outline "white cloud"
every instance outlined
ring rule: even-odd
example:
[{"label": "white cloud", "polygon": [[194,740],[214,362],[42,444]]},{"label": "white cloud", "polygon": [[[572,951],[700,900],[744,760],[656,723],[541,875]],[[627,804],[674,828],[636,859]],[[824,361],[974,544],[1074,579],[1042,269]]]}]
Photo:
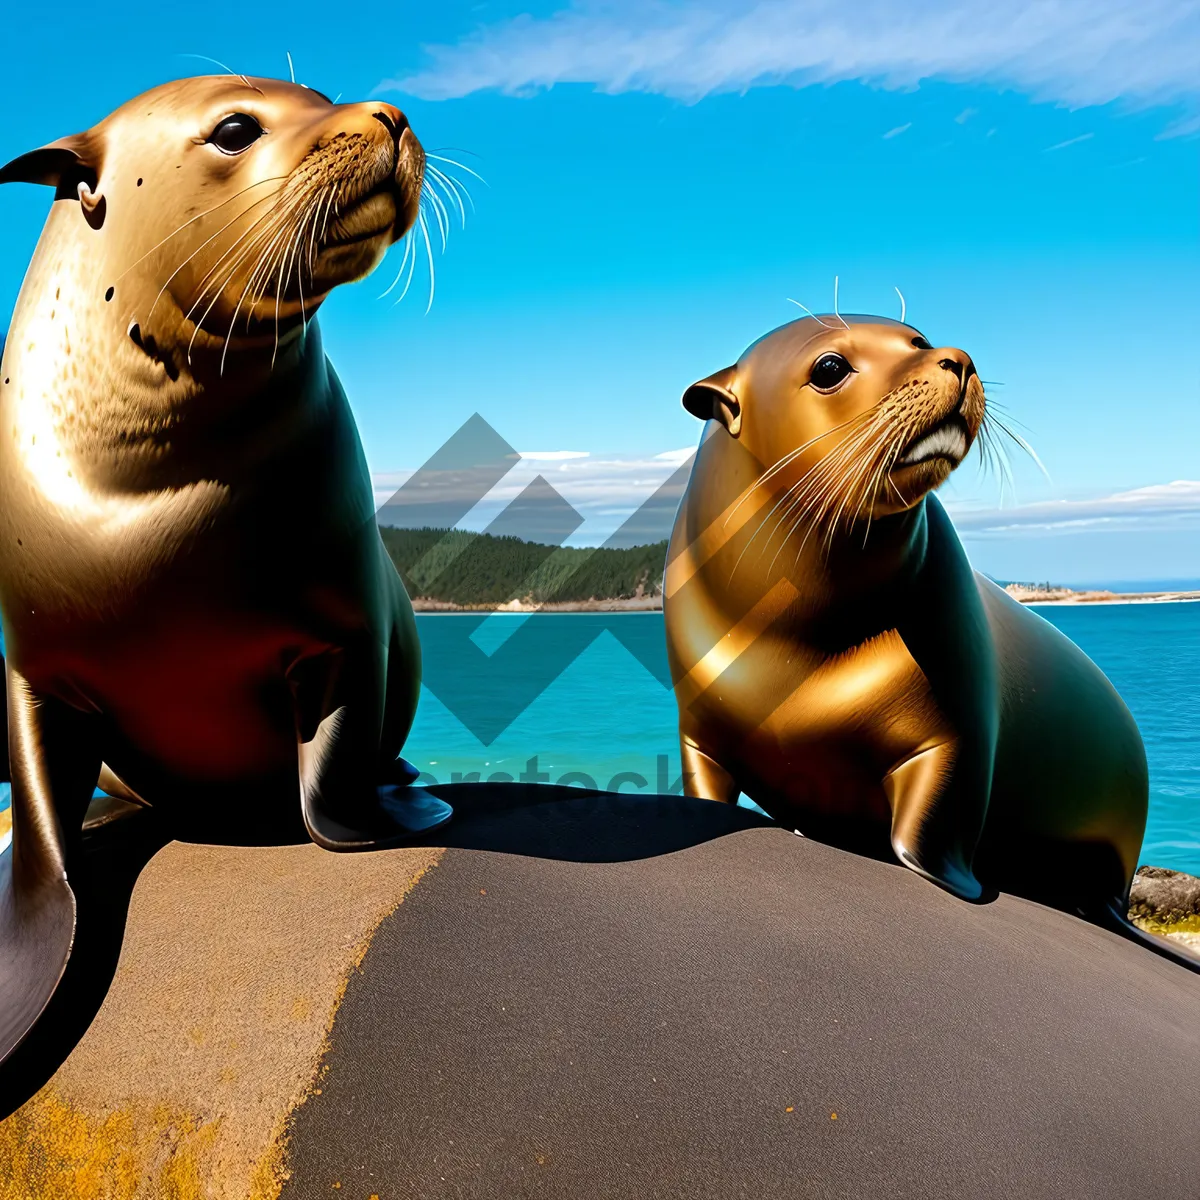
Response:
[{"label": "white cloud", "polygon": [[[575,545],[599,545],[651,496],[696,451],[694,446],[643,456],[596,456],[574,453],[571,458],[540,459],[522,453],[522,459],[466,517],[460,527],[482,530],[540,474],[585,520],[567,544]],[[411,470],[377,473],[372,478],[377,509],[389,500],[412,473]],[[664,527],[661,536],[666,537],[668,530]]]},{"label": "white cloud", "polygon": [[908,122],[892,129],[882,135],[883,139],[886,140],[896,137],[908,131],[912,126],[912,122]]},{"label": "white cloud", "polygon": [[1048,153],[1058,151],[1092,139],[1094,135],[1093,131],[1065,140],[1046,148],[1044,153]]},{"label": "white cloud", "polygon": [[1077,107],[1122,100],[1136,104],[1181,104],[1189,110],[1175,132],[1190,132],[1200,94],[1200,0],[1015,0],[986,6],[964,0],[920,0],[901,6],[890,0],[757,0],[576,0],[544,19],[525,16],[484,26],[455,45],[427,46],[425,67],[380,85],[430,99],[458,97],[489,88],[517,96],[563,83],[589,84],[604,92],[646,91],[692,100],[714,93],[780,83],[798,86],[857,79],[892,88],[909,88],[924,79],[981,82],[1014,87],[1034,97]]},{"label": "white cloud", "polygon": [[519,454],[522,458],[534,461],[562,461],[589,457],[589,453],[584,451],[557,450],[551,451],[538,451],[520,450]]},{"label": "white cloud", "polygon": [[[599,545],[695,454],[695,445],[652,454],[634,456],[592,455],[585,452],[541,452],[542,458],[522,453],[522,459],[468,515],[460,527],[481,531],[540,474],[585,520],[568,545]],[[1102,532],[1175,528],[1200,529],[1200,481],[1179,480],[1090,498],[1052,500],[998,508],[948,500],[947,505],[956,527],[966,540],[1035,537],[1082,531]],[[377,509],[389,500],[414,471],[402,470],[374,474],[373,485]]]},{"label": "white cloud", "polygon": [[1056,500],[996,509],[986,509],[948,505],[956,527],[967,537],[1017,536],[1088,530],[1103,531],[1179,527],[1200,527],[1200,481],[1182,481],[1153,485],[1089,499]]},{"label": "white cloud", "polygon": [[967,107],[958,114],[955,118],[956,123],[960,124],[964,124],[979,112],[978,108]]}]

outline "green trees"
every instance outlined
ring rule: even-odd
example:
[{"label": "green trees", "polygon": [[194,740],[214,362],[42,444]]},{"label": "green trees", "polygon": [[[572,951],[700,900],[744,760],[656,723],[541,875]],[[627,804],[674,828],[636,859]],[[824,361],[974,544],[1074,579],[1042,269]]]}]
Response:
[{"label": "green trees", "polygon": [[380,530],[384,544],[401,574],[409,595],[463,605],[502,604],[516,599],[544,603],[618,599],[661,593],[667,542],[622,549],[561,548],[517,539],[455,530],[429,529],[408,530],[384,526]]}]

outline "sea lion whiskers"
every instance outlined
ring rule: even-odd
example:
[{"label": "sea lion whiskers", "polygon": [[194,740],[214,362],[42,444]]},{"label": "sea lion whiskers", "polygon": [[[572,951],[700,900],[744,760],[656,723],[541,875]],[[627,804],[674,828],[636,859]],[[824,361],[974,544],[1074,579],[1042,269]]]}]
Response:
[{"label": "sea lion whiskers", "polygon": [[[453,199],[460,212],[461,227],[465,230],[466,226],[466,214],[462,196],[471,204],[474,212],[474,204],[469,192],[465,187],[432,164],[427,164],[427,175],[429,179],[440,185],[447,197]],[[459,190],[462,186],[461,195]]]},{"label": "sea lion whiskers", "polygon": [[268,194],[254,201],[191,252],[172,272],[164,282],[157,293],[146,318],[148,320],[152,317],[159,301],[169,285],[192,260],[213,241],[246,216],[261,203],[272,200],[278,192]]},{"label": "sea lion whiskers", "polygon": [[1051,476],[1033,446],[1018,432],[1008,423],[1013,419],[1003,412],[1002,406],[995,406],[1000,408],[1000,412],[992,411],[984,415],[990,416],[992,424],[997,429],[1030,457],[1048,482],[1052,482]]},{"label": "sea lion whiskers", "polygon": [[865,549],[868,541],[874,514],[874,506],[870,501],[879,494],[879,488],[890,489],[902,503],[903,507],[907,508],[909,503],[891,478],[891,468],[910,436],[907,430],[897,434],[887,452],[880,457],[868,486],[864,488],[863,499],[852,523],[861,520],[865,508],[866,519],[862,544]]},{"label": "sea lion whiskers", "polygon": [[433,159],[439,162],[443,162],[467,172],[486,186],[490,186],[484,177],[465,165],[455,160],[430,152],[426,152],[427,159]]},{"label": "sea lion whiskers", "polygon": [[886,422],[878,419],[868,427],[866,444],[857,448],[843,447],[835,466],[826,477],[828,481],[821,494],[815,496],[807,514],[800,510],[797,523],[808,519],[809,528],[801,545],[801,550],[812,530],[821,530],[824,553],[829,554],[843,519],[843,513],[850,511],[846,523],[848,529],[860,518],[863,504],[875,498],[869,486],[886,457],[880,453],[886,439]]},{"label": "sea lion whiskers", "polygon": [[874,434],[874,413],[862,414],[863,427],[815,464],[789,491],[790,498],[779,519],[780,527],[786,520],[792,524],[784,538],[785,543],[794,533],[800,521],[824,511],[838,492],[837,484],[855,464],[865,461],[864,451]]},{"label": "sea lion whiskers", "polygon": [[868,459],[867,452],[879,421],[877,410],[871,409],[855,418],[862,423],[862,427],[827,454],[788,491],[795,492],[780,520],[786,519],[807,507],[810,512],[818,512],[837,491],[837,483],[850,469]]},{"label": "sea lion whiskers", "polygon": [[[783,550],[793,538],[807,515],[823,510],[840,472],[853,462],[862,442],[873,431],[868,424],[855,439],[850,439],[821,460],[803,479],[805,486],[799,489],[779,518],[778,525],[781,529],[786,520],[790,523],[768,568],[768,578]],[[812,532],[819,524],[819,519],[809,519],[807,530],[797,549],[793,565],[794,570]]]},{"label": "sea lion whiskers", "polygon": [[[186,356],[189,366],[194,342],[208,314],[218,301],[236,272],[249,255],[265,240],[269,242],[281,226],[278,221],[273,225],[269,223],[278,213],[274,208],[261,216],[226,250],[200,280],[200,292],[184,315],[184,322],[189,321],[198,307],[203,303],[215,281],[220,278],[212,299],[199,320],[195,321]],[[260,230],[258,226],[266,224],[266,230]],[[232,261],[226,264],[232,254]],[[224,275],[220,274],[224,266]]]},{"label": "sea lion whiskers", "polygon": [[204,319],[242,264],[264,241],[269,242],[283,227],[283,222],[288,214],[277,205],[258,217],[225,251],[201,278],[199,294],[185,315],[185,321],[191,318],[193,312],[205,299],[216,278],[220,280],[212,301],[196,326],[189,344],[189,362],[192,344]]},{"label": "sea lion whiskers", "polygon": [[[264,250],[251,272],[235,306],[223,348],[220,362],[219,375],[223,376],[228,349],[233,337],[233,331],[239,312],[248,292],[254,288],[258,274],[268,252]],[[312,216],[320,209],[320,203],[324,196],[318,191],[310,200],[301,218],[296,223],[296,240],[301,240],[305,227],[311,223],[316,228]],[[272,358],[273,368],[278,346],[278,295],[276,301],[276,319],[274,323],[275,343]],[[301,288],[301,312],[304,316],[304,304],[299,265],[297,263],[297,278]],[[247,319],[248,330],[255,300],[252,299]],[[310,250],[309,268],[311,281],[313,262]],[[270,272],[263,272],[264,287]],[[310,247],[313,240],[310,233]]]},{"label": "sea lion whiskers", "polygon": [[417,259],[416,242],[416,232],[415,228],[409,232],[409,248],[411,252],[409,263],[408,274],[405,285],[397,299],[393,302],[393,306],[397,305],[404,299],[411,287],[415,274],[415,267]]},{"label": "sea lion whiskers", "polygon": [[[727,516],[722,528],[727,527],[729,522],[750,496],[792,462],[806,449],[831,434],[863,420],[867,414],[860,414],[812,439],[779,460],[756,480],[745,492]],[[784,491],[750,536],[734,564],[730,576],[731,580],[749,547],[774,515],[796,489],[802,487],[815,470],[821,469],[822,459]],[[770,543],[773,533],[768,537],[763,549]],[[776,529],[781,528],[782,518],[775,525]]]},{"label": "sea lion whiskers", "polygon": [[808,317],[815,321],[823,327],[831,330],[836,328],[836,326],[832,326],[823,321],[806,306],[800,302],[788,296],[787,301],[802,309]]},{"label": "sea lion whiskers", "polygon": [[418,221],[424,240],[428,264],[430,280],[430,291],[426,310],[426,315],[431,311],[435,290],[435,268],[428,226],[424,212],[418,211]]},{"label": "sea lion whiskers", "polygon": [[[203,301],[212,285],[212,277],[220,270],[220,266],[229,256],[260,224],[268,223],[264,229],[242,247],[228,266],[210,302],[199,320],[195,322],[192,334],[188,344],[187,359],[190,366],[193,346],[200,329],[238,270],[247,259],[264,241],[268,243],[284,229],[284,222],[291,214],[289,209],[281,209],[277,206],[258,219],[250,229],[246,231],[210,270],[201,282],[204,286],[199,296],[185,315],[184,321],[188,320]],[[272,218],[276,219],[274,225],[269,224]]]},{"label": "sea lion whiskers", "polygon": [[302,269],[299,254],[307,224],[312,218],[319,206],[320,195],[318,193],[309,197],[308,203],[295,223],[295,229],[289,242],[284,243],[281,260],[281,272],[285,261],[287,265],[286,272],[282,277],[276,295],[274,331],[275,339],[272,357],[272,370],[277,356],[279,340],[279,303],[281,295],[285,293],[294,267],[299,294],[302,329],[307,330],[307,313],[303,287]]},{"label": "sea lion whiskers", "polygon": [[383,299],[395,288],[403,274],[413,247],[412,231],[410,230],[402,239],[404,248],[399,268],[395,277],[392,282],[376,299]]},{"label": "sea lion whiskers", "polygon": [[[791,508],[790,498],[793,492],[803,489],[811,480],[812,475],[823,470],[829,456],[824,456],[810,468],[783,493],[766,516],[764,516],[746,543],[733,566],[733,571],[737,570],[745,553],[769,521],[783,505],[787,504],[788,508]],[[868,424],[871,413],[861,413],[857,416],[853,416],[849,421],[844,421],[816,437],[812,438],[790,454],[786,455],[767,472],[760,476],[750,491],[754,491],[756,487],[761,487],[764,481],[776,474],[789,463],[793,462],[799,454],[830,434],[861,422]],[[864,437],[866,430],[856,430],[846,439],[848,443],[857,443],[859,439]],[[749,496],[749,490],[738,503],[734,509],[735,512]],[[785,518],[781,516],[775,523],[775,529],[780,529]],[[767,537],[767,545],[769,545],[774,533]],[[733,515],[732,511],[730,517],[726,517],[726,526]],[[766,551],[765,545],[762,551]]]},{"label": "sea lion whiskers", "polygon": [[[857,480],[866,477],[870,468],[879,456],[873,446],[869,444],[866,452],[847,445],[826,460],[829,469],[808,503],[795,508],[795,518],[781,547],[794,537],[801,524],[806,524],[805,533],[798,546],[793,564],[793,571],[799,565],[800,557],[814,531],[821,531],[821,546],[826,556],[830,553],[841,518],[841,509],[857,485]],[[869,429],[870,434],[883,434],[882,422],[873,422]],[[850,470],[856,473],[847,480],[849,486],[839,489],[838,484]],[[875,444],[882,442],[882,436],[875,438]]]},{"label": "sea lion whiskers", "polygon": [[287,176],[283,174],[256,181],[224,200],[181,224],[173,231],[132,262],[113,278],[115,282],[119,282],[148,257],[190,226],[221,209],[254,188],[270,182],[286,180]]},{"label": "sea lion whiskers", "polygon": [[811,439],[779,459],[769,468],[762,473],[744,493],[727,515],[723,527],[727,525],[755,491],[786,467],[805,450],[818,442],[859,419],[855,417],[831,428]]},{"label": "sea lion whiskers", "polygon": [[859,418],[865,418],[864,428],[827,455],[793,489],[795,493],[780,519],[780,524],[790,519],[791,524],[780,548],[795,536],[801,524],[808,522],[809,528],[797,552],[797,561],[813,529],[821,528],[827,553],[847,513],[845,523],[849,528],[859,521],[877,497],[881,480],[887,479],[902,448],[916,431],[910,418],[897,429],[894,424],[895,416],[886,402],[903,388],[886,397]]},{"label": "sea lion whiskers", "polygon": [[841,315],[839,311],[839,277],[835,274],[834,287],[834,314],[846,329],[849,330],[850,326]]},{"label": "sea lion whiskers", "polygon": [[[776,529],[780,528],[797,502],[797,498],[808,494],[812,489],[824,486],[824,477],[844,458],[852,459],[858,448],[869,435],[873,413],[862,413],[834,429],[844,429],[848,426],[860,425],[862,427],[853,430],[834,450],[824,456],[804,473],[784,492],[750,539],[752,542],[765,523],[782,507],[784,511],[776,522]],[[809,445],[820,439],[812,439]]]},{"label": "sea lion whiskers", "polygon": [[433,188],[431,182],[427,178],[422,181],[422,200],[428,199],[430,208],[433,212],[441,237],[442,253],[445,253],[448,242],[448,233],[449,217],[443,203],[437,193]]},{"label": "sea lion whiskers", "polygon": [[[221,269],[230,255],[236,255],[227,272],[218,293],[231,281],[232,276],[250,252],[259,245],[264,236],[268,241],[283,226],[283,222],[293,215],[297,206],[293,200],[290,204],[277,205],[259,217],[218,259],[200,281],[202,288],[197,305],[207,292],[207,284]],[[273,220],[275,225],[268,224],[265,230],[258,230],[259,226]],[[271,194],[277,201],[283,189]],[[257,229],[258,233],[249,244],[245,240],[255,234]],[[187,313],[189,317],[196,305]]]},{"label": "sea lion whiskers", "polygon": [[263,95],[262,89],[252,83],[248,77],[241,73],[234,71],[221,61],[206,55],[182,52],[179,56],[193,58],[204,61],[210,62],[220,67],[230,75],[241,80],[246,87]]}]

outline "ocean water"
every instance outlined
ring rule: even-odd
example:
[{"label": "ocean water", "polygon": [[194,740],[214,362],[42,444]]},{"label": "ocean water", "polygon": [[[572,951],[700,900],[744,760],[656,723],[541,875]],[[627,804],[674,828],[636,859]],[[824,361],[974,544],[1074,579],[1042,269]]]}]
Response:
[{"label": "ocean water", "polygon": [[[526,777],[635,791],[678,790],[680,769],[675,730],[675,705],[668,687],[661,613],[638,614],[418,615],[428,683],[404,754],[433,779]],[[1074,641],[1107,673],[1137,720],[1146,744],[1151,776],[1150,812],[1140,861],[1200,874],[1200,603],[1033,606]],[[532,692],[541,674],[575,650],[575,658],[500,732],[481,727],[476,711],[462,703],[452,680],[457,674],[486,707],[504,690]],[[465,640],[473,643],[469,653],[460,652]]]},{"label": "ocean water", "polygon": [[[648,793],[680,790],[680,765],[660,613],[610,614],[421,614],[417,617],[425,661],[425,682],[416,721],[404,752],[430,782],[453,782],[471,778],[562,783]],[[1200,603],[1035,606],[1038,613],[1064,631],[1104,670],[1133,712],[1145,740],[1151,772],[1150,816],[1140,861],[1200,874]],[[0,809],[7,805],[7,785],[2,785]]]}]

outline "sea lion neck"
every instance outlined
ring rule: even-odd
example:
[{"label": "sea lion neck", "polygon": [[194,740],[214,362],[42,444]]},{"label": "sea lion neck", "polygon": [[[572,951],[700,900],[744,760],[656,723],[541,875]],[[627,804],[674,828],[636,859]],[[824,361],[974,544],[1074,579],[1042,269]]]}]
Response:
[{"label": "sea lion neck", "polygon": [[688,486],[676,536],[686,540],[693,563],[730,580],[721,592],[735,597],[734,608],[753,606],[773,587],[784,581],[793,596],[789,609],[799,619],[814,617],[837,604],[869,602],[870,596],[907,587],[924,568],[929,535],[925,497],[909,509],[857,523],[827,539],[806,526],[787,528],[787,485],[770,486],[771,464],[762,464],[714,421],[705,434],[692,475],[712,486]]}]

